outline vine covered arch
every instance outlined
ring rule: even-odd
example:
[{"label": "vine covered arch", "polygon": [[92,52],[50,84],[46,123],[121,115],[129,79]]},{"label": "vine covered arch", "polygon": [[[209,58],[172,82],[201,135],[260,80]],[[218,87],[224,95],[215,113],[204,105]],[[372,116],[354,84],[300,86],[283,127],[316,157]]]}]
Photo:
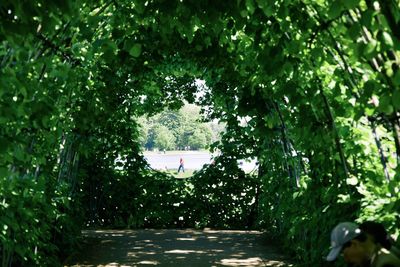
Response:
[{"label": "vine covered arch", "polygon": [[[66,248],[75,242],[82,216],[98,224],[103,218],[123,218],[108,222],[123,227],[141,227],[144,218],[129,214],[130,209],[150,213],[134,198],[155,199],[149,206],[160,204],[153,221],[157,226],[166,226],[165,205],[172,208],[176,199],[197,189],[200,196],[207,179],[222,178],[220,187],[251,188],[254,197],[245,197],[241,206],[216,185],[212,194],[220,194],[215,204],[229,206],[234,215],[228,221],[214,222],[213,226],[225,227],[242,225],[267,229],[284,240],[303,262],[317,263],[328,247],[327,232],[338,220],[375,219],[394,229],[399,226],[399,185],[398,164],[400,155],[399,120],[400,96],[399,45],[400,8],[396,1],[318,1],[298,0],[264,1],[252,0],[223,2],[219,1],[112,1],[71,1],[47,2],[4,1],[0,4],[1,22],[0,28],[1,114],[0,148],[1,204],[3,230],[0,234],[3,267],[14,261],[28,264],[41,262],[58,248]],[[208,89],[200,104],[213,107],[205,111],[210,119],[217,118],[227,123],[227,130],[218,147],[225,155],[217,165],[200,172],[197,182],[190,186],[178,183],[171,178],[148,171],[139,152],[137,117],[144,114],[154,114],[166,107],[178,109],[185,100],[193,103],[197,78],[205,81]],[[234,166],[234,159],[250,156],[259,158],[259,173],[249,178]],[[113,172],[117,155],[123,155],[125,162],[122,174]],[[115,198],[100,208],[108,210],[100,216],[98,204],[101,197]],[[203,213],[206,218],[200,226],[211,224],[210,214]],[[166,193],[151,195],[146,186]],[[97,194],[99,188],[112,191],[116,194]],[[16,241],[27,244],[26,248],[14,245]],[[121,210],[121,203],[130,203],[125,210]],[[21,230],[31,233],[27,239]],[[57,258],[48,258],[48,265]],[[195,214],[183,214],[187,219]]]}]

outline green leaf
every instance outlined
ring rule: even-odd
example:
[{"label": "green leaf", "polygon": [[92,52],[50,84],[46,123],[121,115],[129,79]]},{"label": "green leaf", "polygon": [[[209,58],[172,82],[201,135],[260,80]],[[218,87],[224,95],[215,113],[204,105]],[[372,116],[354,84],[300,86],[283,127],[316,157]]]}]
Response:
[{"label": "green leaf", "polygon": [[372,94],[380,89],[380,84],[373,80],[368,80],[364,85],[364,93],[363,95],[368,98],[371,96],[372,96]]},{"label": "green leaf", "polygon": [[389,47],[393,47],[394,43],[393,42],[392,36],[387,32],[383,32],[382,35],[383,40],[384,44],[388,46]]},{"label": "green leaf", "polygon": [[[345,194],[340,194],[337,196],[338,198],[337,202],[340,203],[349,203],[351,200],[351,198],[349,194],[343,195]],[[351,179],[350,182],[352,181]]]},{"label": "green leaf", "polygon": [[0,178],[1,178],[5,177],[9,175],[9,172],[7,168],[2,166],[0,166]]},{"label": "green leaf", "polygon": [[387,95],[383,95],[380,99],[379,107],[378,107],[380,111],[385,113],[389,115],[393,113],[394,110],[392,105],[391,102],[392,99]]},{"label": "green leaf", "polygon": [[373,11],[369,9],[367,10],[363,13],[362,12],[361,19],[361,24],[366,27],[369,28],[371,27],[372,20],[374,16],[374,11]]},{"label": "green leaf", "polygon": [[318,59],[322,57],[323,57],[324,53],[323,49],[321,47],[317,47],[311,50],[311,54],[313,58],[318,58]]},{"label": "green leaf", "polygon": [[366,46],[364,50],[364,54],[366,54],[367,55],[372,53],[375,49],[377,44],[376,40],[371,40]]},{"label": "green leaf", "polygon": [[330,7],[329,12],[328,10],[328,15],[330,19],[334,19],[338,17],[341,13],[343,6],[341,2],[337,0],[333,2],[333,3]]},{"label": "green leaf", "polygon": [[248,12],[244,10],[240,11],[240,13],[241,17],[245,18],[246,16],[247,18]]},{"label": "green leaf", "polygon": [[343,2],[344,6],[348,9],[352,9],[358,6],[360,1],[361,0],[344,0]]},{"label": "green leaf", "polygon": [[393,105],[397,108],[400,108],[400,90],[395,90],[392,97],[392,101]]},{"label": "green leaf", "polygon": [[349,185],[357,185],[358,181],[357,177],[353,176],[350,176],[350,177],[346,179],[346,183]]},{"label": "green leaf", "polygon": [[269,4],[267,1],[263,0],[256,0],[257,3],[259,8],[261,8],[266,16],[268,17],[272,16],[274,12],[273,7],[273,5]]},{"label": "green leaf", "polygon": [[399,68],[396,72],[396,73],[392,79],[393,79],[393,83],[397,86],[400,86],[400,71]]},{"label": "green leaf", "polygon": [[355,121],[357,121],[361,119],[364,115],[364,114],[362,110],[358,110],[354,115],[353,117]]},{"label": "green leaf", "polygon": [[97,49],[103,45],[104,41],[103,39],[95,39],[97,40],[93,42],[92,47],[95,49]]},{"label": "green leaf", "polygon": [[9,142],[6,138],[0,137],[0,152],[1,154],[5,152],[7,149],[9,145]]},{"label": "green leaf", "polygon": [[16,146],[14,150],[14,157],[19,160],[22,161],[24,161],[26,157],[25,157],[23,149],[19,146]]},{"label": "green leaf", "polygon": [[361,29],[360,24],[356,23],[358,24],[354,24],[347,30],[348,34],[351,39],[355,39],[360,35]]},{"label": "green leaf", "polygon": [[252,0],[246,0],[246,6],[247,10],[251,16],[254,13],[255,9],[254,1]]},{"label": "green leaf", "polygon": [[129,54],[134,57],[139,57],[142,51],[142,47],[141,44],[134,44],[129,50]]},{"label": "green leaf", "polygon": [[365,110],[365,114],[368,116],[372,116],[374,114],[375,110],[376,109],[370,108],[366,108]]}]

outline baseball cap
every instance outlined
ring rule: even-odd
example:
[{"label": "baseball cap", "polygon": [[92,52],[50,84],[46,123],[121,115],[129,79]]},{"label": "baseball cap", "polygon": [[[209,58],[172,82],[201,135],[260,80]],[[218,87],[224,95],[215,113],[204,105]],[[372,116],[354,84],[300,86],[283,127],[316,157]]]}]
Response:
[{"label": "baseball cap", "polygon": [[331,250],[327,257],[327,261],[334,261],[337,257],[341,251],[344,244],[345,244],[359,235],[360,235],[361,231],[358,226],[357,224],[350,222],[344,222],[340,223],[332,230],[331,235]]}]

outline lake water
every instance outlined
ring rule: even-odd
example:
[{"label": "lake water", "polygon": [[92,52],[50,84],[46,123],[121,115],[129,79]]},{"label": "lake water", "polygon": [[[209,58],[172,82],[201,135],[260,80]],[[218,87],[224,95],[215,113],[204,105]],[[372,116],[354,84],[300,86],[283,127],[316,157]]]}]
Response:
[{"label": "lake water", "polygon": [[[153,152],[149,153],[144,152],[144,157],[153,169],[178,169],[180,160],[183,157],[185,170],[186,169],[200,170],[205,164],[210,164],[212,161],[212,154],[206,152],[186,151],[182,151],[182,153],[177,153],[169,154],[167,151],[166,154],[162,153],[157,153]],[[247,171],[251,171],[255,168],[256,164],[256,160],[249,161],[239,160],[238,164],[243,170]]]}]

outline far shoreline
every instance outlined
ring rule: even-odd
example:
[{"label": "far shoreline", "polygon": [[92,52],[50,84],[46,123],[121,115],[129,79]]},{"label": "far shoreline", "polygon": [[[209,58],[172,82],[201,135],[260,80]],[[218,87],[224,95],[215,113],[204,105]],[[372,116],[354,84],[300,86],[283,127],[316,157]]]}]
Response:
[{"label": "far shoreline", "polygon": [[186,154],[184,155],[193,154],[212,154],[210,151],[206,150],[173,150],[171,151],[165,151],[165,153],[162,151],[144,151],[140,152],[145,156],[150,155],[177,155]]}]

